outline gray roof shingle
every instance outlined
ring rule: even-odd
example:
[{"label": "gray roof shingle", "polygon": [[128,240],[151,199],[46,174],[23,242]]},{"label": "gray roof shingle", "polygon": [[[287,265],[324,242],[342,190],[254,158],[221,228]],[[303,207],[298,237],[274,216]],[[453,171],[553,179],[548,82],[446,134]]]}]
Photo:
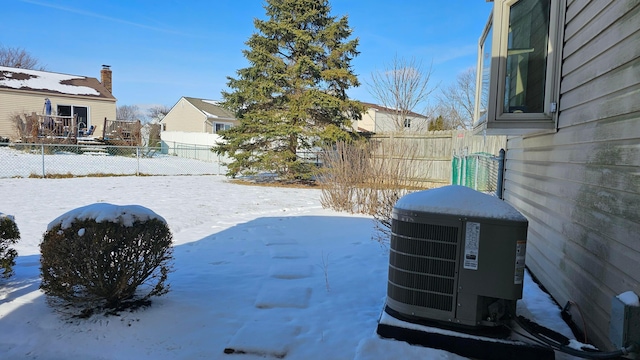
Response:
[{"label": "gray roof shingle", "polygon": [[235,120],[236,118],[232,112],[217,105],[215,101],[211,100],[195,98],[191,97],[184,97],[185,101],[186,100],[199,110],[203,112],[207,117],[224,119],[231,120]]}]

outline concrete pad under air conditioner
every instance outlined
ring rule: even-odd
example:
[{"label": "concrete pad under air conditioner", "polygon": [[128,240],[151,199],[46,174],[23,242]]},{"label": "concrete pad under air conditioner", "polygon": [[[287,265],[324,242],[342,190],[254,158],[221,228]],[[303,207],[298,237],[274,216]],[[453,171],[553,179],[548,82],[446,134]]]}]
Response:
[{"label": "concrete pad under air conditioner", "polygon": [[512,340],[507,338],[483,336],[478,333],[465,333],[454,327],[447,329],[436,323],[432,326],[401,320],[399,314],[387,307],[383,312],[378,323],[377,334],[384,338],[399,340],[407,343],[454,353],[461,356],[475,359],[498,360],[555,360],[555,352],[549,347],[543,347],[517,340]]}]

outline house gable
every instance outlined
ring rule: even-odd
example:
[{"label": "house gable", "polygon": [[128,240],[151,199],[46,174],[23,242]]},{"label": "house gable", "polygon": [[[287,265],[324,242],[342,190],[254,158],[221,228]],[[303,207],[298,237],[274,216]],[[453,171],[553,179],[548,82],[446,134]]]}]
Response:
[{"label": "house gable", "polygon": [[215,133],[216,129],[216,124],[223,125],[217,127],[233,126],[238,123],[231,112],[217,105],[215,101],[211,100],[188,97],[182,97],[172,108],[166,116],[162,119],[163,131],[201,132],[208,133]]},{"label": "house gable", "polygon": [[194,98],[190,97],[184,97],[185,100],[194,106],[194,107],[202,112],[209,118],[217,118],[223,120],[235,120],[235,117],[233,113],[217,105],[217,102],[212,100]]},{"label": "house gable", "polygon": [[[361,132],[369,132],[378,133],[404,131],[409,131],[413,132],[422,131],[426,131],[428,126],[428,118],[424,115],[413,112],[407,112],[404,119],[399,120],[396,110],[371,103],[361,102],[367,110],[362,115],[362,119],[354,122],[354,128]],[[396,124],[396,121],[402,121],[402,124]]]}]

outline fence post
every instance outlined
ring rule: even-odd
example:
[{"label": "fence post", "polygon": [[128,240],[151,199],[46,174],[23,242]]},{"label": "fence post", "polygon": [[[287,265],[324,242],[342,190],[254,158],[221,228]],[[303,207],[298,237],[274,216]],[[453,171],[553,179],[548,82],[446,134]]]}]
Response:
[{"label": "fence post", "polygon": [[136,176],[140,176],[140,149],[137,145],[136,148],[136,153],[137,165]]},{"label": "fence post", "polygon": [[497,177],[498,175],[497,183],[496,194],[499,199],[503,199],[503,180],[504,176],[505,156],[505,151],[504,149],[500,149],[499,153],[498,164],[498,172]]},{"label": "fence post", "polygon": [[41,147],[42,165],[42,174],[43,180],[46,176],[45,169],[45,158],[44,153],[45,155],[44,147],[44,143],[41,143]]},{"label": "fence post", "polygon": [[461,176],[460,185],[465,186],[467,186],[466,171],[467,173],[467,158],[466,154],[464,154],[461,160]]},{"label": "fence post", "polygon": [[480,157],[481,156],[477,155],[475,157],[475,164],[474,183],[474,190],[477,190],[478,192],[478,179],[479,167]]}]

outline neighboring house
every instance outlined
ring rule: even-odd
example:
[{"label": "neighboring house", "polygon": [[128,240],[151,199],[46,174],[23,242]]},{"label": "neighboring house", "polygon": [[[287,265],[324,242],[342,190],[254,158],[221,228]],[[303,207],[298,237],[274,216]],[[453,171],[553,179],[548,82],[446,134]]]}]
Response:
[{"label": "neighboring house", "polygon": [[[217,101],[187,97],[182,97],[171,109],[160,122],[161,128],[161,144],[163,153],[167,153],[178,156],[216,162],[220,163],[227,158],[212,153],[211,149],[221,138],[218,132],[236,126],[239,122],[235,117],[233,113],[217,105]],[[226,172],[219,166],[218,171],[222,173]]]},{"label": "neighboring house", "polygon": [[601,348],[608,349],[624,345],[609,337],[610,324],[618,327],[621,320],[611,316],[612,302],[616,295],[630,291],[640,294],[640,148],[640,2],[636,0],[594,1],[575,0],[495,0],[492,16],[480,40],[476,110],[476,128],[480,133],[508,135],[504,179],[504,199],[524,214],[529,221],[526,265],[560,305],[577,304],[585,321],[587,336]]},{"label": "neighboring house", "polygon": [[356,131],[374,133],[383,133],[403,131],[410,132],[422,132],[427,131],[428,125],[428,117],[414,112],[409,112],[404,116],[399,115],[397,110],[391,109],[371,103],[360,102],[367,109],[362,115],[362,119],[353,121],[353,127]]},{"label": "neighboring house", "polygon": [[233,113],[217,105],[217,101],[188,97],[182,97],[171,109],[161,121],[163,131],[172,132],[181,132],[202,133],[215,134],[220,131],[235,126],[238,122]]},{"label": "neighboring house", "polygon": [[19,139],[20,135],[14,119],[19,115],[25,122],[25,116],[34,113],[41,115],[45,113],[45,100],[50,99],[52,115],[69,117],[76,116],[78,127],[86,129],[95,126],[94,133],[102,133],[104,118],[115,119],[116,115],[116,100],[112,94],[112,72],[108,66],[103,66],[101,73],[101,81],[91,77],[71,75],[50,72],[4,67],[0,66],[0,137],[5,137],[14,141]]}]

